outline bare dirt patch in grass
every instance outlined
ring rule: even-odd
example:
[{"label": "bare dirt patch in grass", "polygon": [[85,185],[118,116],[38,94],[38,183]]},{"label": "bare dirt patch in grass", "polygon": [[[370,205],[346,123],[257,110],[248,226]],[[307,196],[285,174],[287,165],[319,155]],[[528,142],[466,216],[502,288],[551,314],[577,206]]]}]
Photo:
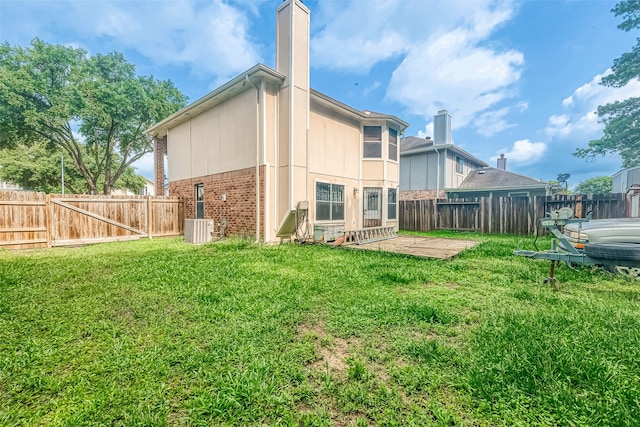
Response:
[{"label": "bare dirt patch in grass", "polygon": [[298,335],[304,339],[310,339],[313,341],[315,350],[320,357],[308,366],[314,370],[327,370],[341,379],[345,377],[348,367],[346,361],[353,352],[353,349],[360,347],[361,343],[359,339],[355,338],[346,339],[332,336],[326,331],[324,323],[322,321],[312,324],[303,324],[298,327]]}]

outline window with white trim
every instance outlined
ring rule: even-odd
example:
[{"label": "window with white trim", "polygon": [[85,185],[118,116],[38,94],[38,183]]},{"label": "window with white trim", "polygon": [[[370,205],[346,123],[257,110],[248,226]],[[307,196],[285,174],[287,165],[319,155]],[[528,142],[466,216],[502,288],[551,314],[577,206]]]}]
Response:
[{"label": "window with white trim", "polygon": [[389,128],[389,142],[388,146],[389,152],[389,160],[392,160],[397,161],[398,157],[398,133],[395,129]]},{"label": "window with white trim", "polygon": [[204,184],[196,184],[195,187],[196,212],[196,219],[200,219],[204,218]]},{"label": "window with white trim", "polygon": [[344,220],[345,211],[344,206],[345,198],[344,185],[316,182],[316,220],[320,221],[324,220],[328,221],[339,220]]},{"label": "window with white trim", "polygon": [[381,146],[382,147],[382,126],[363,126],[363,158],[382,158]]},{"label": "window with white trim", "polygon": [[387,218],[390,220],[394,220],[397,219],[397,190],[394,188],[389,188],[388,191],[388,214]]}]

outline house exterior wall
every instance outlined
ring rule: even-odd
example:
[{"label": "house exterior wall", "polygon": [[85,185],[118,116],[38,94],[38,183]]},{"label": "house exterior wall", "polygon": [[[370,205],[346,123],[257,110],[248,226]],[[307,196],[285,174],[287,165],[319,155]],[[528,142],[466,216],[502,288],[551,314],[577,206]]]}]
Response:
[{"label": "house exterior wall", "polygon": [[626,193],[631,186],[636,185],[640,185],[640,166],[636,166],[638,167],[633,167],[622,170],[613,175],[612,180],[612,193]]},{"label": "house exterior wall", "polygon": [[[427,151],[402,155],[400,159],[400,187],[402,200],[411,200],[432,199],[436,198],[438,190],[440,199],[445,197],[444,188],[458,188],[471,171],[484,166],[443,145],[436,150]],[[463,173],[457,173],[457,158],[463,158]]]},{"label": "house exterior wall", "polygon": [[[388,220],[387,215],[388,188],[397,188],[399,180],[399,171],[398,162],[388,160],[388,129],[384,123],[367,123],[367,125],[382,125],[382,159],[362,159],[362,123],[312,102],[311,102],[309,149],[309,175],[307,181],[307,192],[310,203],[310,218],[314,225],[334,225],[343,226],[346,231],[363,227],[363,188],[368,187],[382,188],[382,226],[392,226],[397,224],[397,220]],[[316,214],[316,183],[323,183],[343,185],[345,193],[345,218],[336,221],[318,220]]]},{"label": "house exterior wall", "polygon": [[191,177],[211,175],[247,168],[256,164],[257,113],[256,90],[250,87],[249,89],[201,113],[169,130],[167,143],[168,175],[171,181],[187,179]]},{"label": "house exterior wall", "polygon": [[[388,124],[399,125],[398,133],[404,129],[405,123],[389,116],[365,114],[333,100],[312,93],[309,87],[309,11],[300,0],[289,0],[282,3],[277,12],[276,63],[277,73],[246,74],[247,85],[238,77],[227,86],[221,86],[219,101],[213,95],[204,98],[209,108],[197,103],[166,127],[170,194],[182,197],[186,202],[186,218],[194,218],[196,214],[195,185],[204,184],[204,217],[213,219],[217,231],[224,219],[227,225],[226,234],[255,235],[267,242],[278,242],[277,232],[286,216],[302,201],[309,201],[310,224],[338,224],[349,230],[363,227],[363,189],[368,186],[382,189],[381,225],[397,225],[397,219],[388,220],[387,201],[390,189],[397,189],[399,181],[399,162],[388,160]],[[316,221],[316,183],[344,185],[344,218],[328,221]],[[382,127],[382,159],[363,159],[363,128],[364,124]]]},{"label": "house exterior wall", "polygon": [[[226,221],[225,235],[237,235],[255,238],[256,222],[256,171],[254,167],[173,181],[169,185],[169,191],[171,195],[181,197],[185,202],[185,218],[195,218],[195,185],[204,183],[204,218],[214,219],[214,229],[216,233],[220,232],[222,222]],[[265,179],[265,168],[261,166],[260,171],[260,222],[262,230],[264,225]]]},{"label": "house exterior wall", "polygon": [[440,179],[438,182],[438,155],[435,151],[418,153],[400,157],[400,180],[401,190],[436,190],[436,188],[444,188],[443,178],[444,174],[443,168],[444,160],[444,150],[440,150],[440,175]]},{"label": "house exterior wall", "polygon": [[457,163],[456,159],[461,156],[450,150],[446,150],[444,158],[445,166],[442,171],[444,176],[444,184],[442,188],[458,188],[469,172],[468,160],[463,158],[464,164],[462,173],[457,173]]}]

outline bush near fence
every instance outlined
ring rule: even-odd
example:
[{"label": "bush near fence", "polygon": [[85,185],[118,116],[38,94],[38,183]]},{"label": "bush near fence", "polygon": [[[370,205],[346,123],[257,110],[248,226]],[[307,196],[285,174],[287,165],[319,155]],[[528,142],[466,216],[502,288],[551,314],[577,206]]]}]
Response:
[{"label": "bush near fence", "polygon": [[132,196],[64,195],[51,195],[43,193],[16,191],[0,191],[0,248],[22,249],[83,244],[136,239],[143,237],[173,236],[182,234],[184,221],[184,204],[182,200],[172,197]]},{"label": "bush near fence", "polygon": [[475,231],[485,233],[525,235],[535,234],[538,219],[555,210],[565,207],[571,207],[576,217],[584,217],[589,211],[593,211],[593,219],[625,217],[626,213],[630,211],[627,205],[628,199],[624,194],[606,194],[604,195],[568,195],[517,197],[487,197],[468,199],[409,200],[399,201],[399,229],[410,231],[454,230],[465,231]]}]

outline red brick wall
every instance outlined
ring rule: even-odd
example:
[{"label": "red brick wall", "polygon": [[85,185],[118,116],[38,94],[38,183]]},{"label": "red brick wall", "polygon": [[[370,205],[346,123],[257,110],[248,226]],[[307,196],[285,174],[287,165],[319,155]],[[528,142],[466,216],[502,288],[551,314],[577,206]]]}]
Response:
[{"label": "red brick wall", "polygon": [[439,190],[439,197],[436,197],[437,190],[401,190],[399,196],[399,200],[432,200],[438,198],[442,199],[446,198],[446,194],[444,190]]},{"label": "red brick wall", "polygon": [[154,176],[155,196],[164,196],[164,177],[165,173],[164,166],[164,157],[167,152],[167,136],[160,138],[154,138]]},{"label": "red brick wall", "polygon": [[[185,202],[185,218],[195,218],[195,184],[204,184],[204,217],[214,219],[215,232],[219,232],[222,220],[226,219],[225,236],[235,235],[251,237],[255,238],[256,220],[256,190],[255,167],[234,171],[169,182],[169,195],[181,197]],[[264,240],[263,232],[264,228],[264,179],[265,173],[264,166],[261,166],[259,171],[260,177],[260,239]],[[222,194],[226,194],[226,201],[222,200]]]}]

